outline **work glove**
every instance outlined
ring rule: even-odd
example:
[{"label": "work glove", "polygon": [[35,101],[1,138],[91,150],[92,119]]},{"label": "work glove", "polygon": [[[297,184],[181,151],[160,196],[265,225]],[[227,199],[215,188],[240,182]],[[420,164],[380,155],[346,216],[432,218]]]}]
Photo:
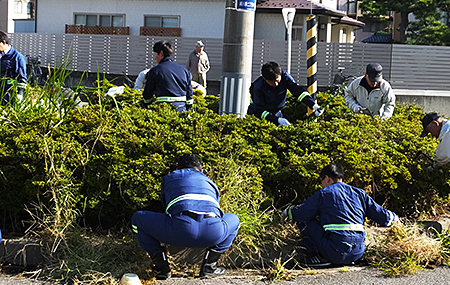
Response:
[{"label": "work glove", "polygon": [[321,116],[323,114],[324,110],[322,107],[317,104],[316,103],[313,107],[314,112],[315,116]]},{"label": "work glove", "polygon": [[359,114],[371,115],[370,109],[369,111],[367,108],[365,108],[361,107],[357,112]]},{"label": "work glove", "polygon": [[278,118],[278,122],[279,126],[286,125],[291,125],[291,124],[287,119],[283,118]]},{"label": "work glove", "polygon": [[17,90],[17,101],[20,102],[23,100],[23,95],[25,91],[25,88],[21,87],[18,87]]},{"label": "work glove", "polygon": [[290,206],[286,208],[286,210],[285,208],[281,214],[281,221],[284,221],[289,220],[289,215],[288,213],[289,209],[293,206]]},{"label": "work glove", "polygon": [[18,93],[17,96],[17,101],[20,102],[23,100],[23,94]]}]

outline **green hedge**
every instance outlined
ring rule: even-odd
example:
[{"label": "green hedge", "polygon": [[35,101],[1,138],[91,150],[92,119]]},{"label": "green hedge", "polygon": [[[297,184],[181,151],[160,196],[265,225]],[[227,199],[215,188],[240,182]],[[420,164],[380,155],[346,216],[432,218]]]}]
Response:
[{"label": "green hedge", "polygon": [[132,214],[139,209],[163,210],[158,200],[160,183],[163,177],[175,169],[177,158],[185,152],[196,152],[202,157],[206,174],[218,184],[222,191],[222,208],[235,212],[245,221],[241,230],[257,234],[255,222],[268,207],[280,208],[289,203],[300,203],[321,187],[317,180],[320,169],[331,162],[341,162],[346,170],[346,181],[365,190],[380,203],[402,215],[412,216],[429,211],[447,201],[450,183],[449,169],[445,168],[431,172],[425,169],[428,162],[422,158],[412,160],[419,149],[432,156],[438,142],[430,138],[420,138],[422,110],[414,105],[397,105],[394,116],[387,121],[363,115],[353,115],[345,105],[343,98],[319,92],[318,102],[327,109],[320,118],[307,118],[304,106],[290,97],[283,114],[294,124],[278,128],[270,123],[251,116],[243,119],[232,115],[217,115],[218,98],[214,96],[195,96],[196,110],[179,115],[171,105],[155,104],[145,108],[141,101],[141,93],[127,88],[124,94],[105,98],[100,91],[92,94],[98,104],[85,108],[78,108],[66,113],[62,122],[60,114],[50,112],[36,116],[36,112],[7,113],[0,126],[0,205],[4,224],[18,225],[17,221],[28,217],[25,207],[32,208],[39,204],[54,212],[64,209],[77,215],[80,225],[101,223],[105,226],[126,226]]}]

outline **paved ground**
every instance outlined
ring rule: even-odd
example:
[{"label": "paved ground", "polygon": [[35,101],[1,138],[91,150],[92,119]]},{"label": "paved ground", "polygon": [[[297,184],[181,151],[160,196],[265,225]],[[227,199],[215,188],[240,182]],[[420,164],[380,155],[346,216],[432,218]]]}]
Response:
[{"label": "paved ground", "polygon": [[[407,285],[426,284],[435,285],[450,284],[450,267],[441,267],[431,270],[425,270],[413,275],[397,278],[388,278],[383,276],[380,271],[373,268],[363,267],[346,267],[342,268],[317,270],[314,275],[303,275],[304,271],[296,270],[290,272],[297,277],[291,281],[284,281],[275,283],[281,285],[298,285],[302,284],[313,285],[320,285],[324,284],[331,285],[353,285],[360,284],[369,285],[373,284],[388,285]],[[272,283],[264,279],[260,272],[252,270],[239,270],[237,271],[229,271],[228,276],[212,279],[172,278],[168,280],[158,282],[157,284],[166,285],[227,285],[231,284],[236,285],[264,285]],[[49,283],[21,278],[12,277],[4,275],[0,277],[0,285],[49,285]]]}]

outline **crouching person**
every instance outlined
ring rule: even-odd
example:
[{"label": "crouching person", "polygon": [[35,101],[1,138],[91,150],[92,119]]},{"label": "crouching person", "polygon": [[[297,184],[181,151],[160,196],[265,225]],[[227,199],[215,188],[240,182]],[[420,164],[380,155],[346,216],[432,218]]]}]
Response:
[{"label": "crouching person", "polygon": [[217,266],[217,262],[224,251],[230,247],[237,234],[240,223],[239,217],[232,213],[223,213],[219,206],[220,192],[216,184],[203,173],[200,157],[195,154],[185,154],[179,159],[177,169],[164,178],[161,185],[161,200],[165,209],[165,213],[160,213],[148,211],[137,211],[132,218],[132,227],[142,248],[150,254],[154,265],[153,269],[157,274],[157,279],[166,279],[172,276],[166,254],[166,250],[161,243],[184,247],[208,248],[201,266],[200,276],[212,277],[225,274],[225,268]]},{"label": "crouching person", "polygon": [[357,260],[363,255],[365,248],[364,242],[365,238],[364,223],[366,217],[376,222],[382,226],[389,226],[399,219],[396,214],[383,208],[361,189],[353,187],[342,182],[344,171],[340,164],[330,164],[322,169],[319,177],[323,188],[305,201],[301,205],[291,206],[283,212],[292,220],[296,221],[302,236],[302,242],[306,252],[304,258],[298,261],[302,265],[313,267],[327,266],[331,264],[351,264]]}]

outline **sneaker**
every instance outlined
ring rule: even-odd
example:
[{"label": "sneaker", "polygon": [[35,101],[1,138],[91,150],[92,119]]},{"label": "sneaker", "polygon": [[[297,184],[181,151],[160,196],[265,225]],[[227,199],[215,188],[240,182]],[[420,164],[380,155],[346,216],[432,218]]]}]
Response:
[{"label": "sneaker", "polygon": [[312,255],[314,256],[309,256],[304,259],[304,262],[300,262],[300,264],[309,267],[324,267],[332,265],[330,264],[332,263],[319,255]]}]

